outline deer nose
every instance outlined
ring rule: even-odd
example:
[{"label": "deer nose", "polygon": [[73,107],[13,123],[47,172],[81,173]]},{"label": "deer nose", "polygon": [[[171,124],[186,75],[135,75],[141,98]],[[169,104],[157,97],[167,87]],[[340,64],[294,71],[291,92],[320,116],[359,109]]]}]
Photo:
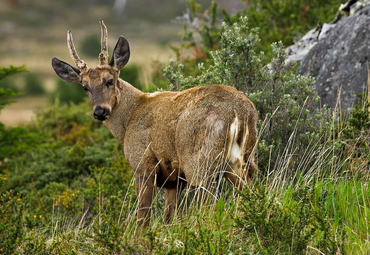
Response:
[{"label": "deer nose", "polygon": [[107,117],[109,114],[109,110],[101,107],[102,106],[97,106],[95,109],[94,113],[93,114],[95,119],[102,121],[107,119]]}]

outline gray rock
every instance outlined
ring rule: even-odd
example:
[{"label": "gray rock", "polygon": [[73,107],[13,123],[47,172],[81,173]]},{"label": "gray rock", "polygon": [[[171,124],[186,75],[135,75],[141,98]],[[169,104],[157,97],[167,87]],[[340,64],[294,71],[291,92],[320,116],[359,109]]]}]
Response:
[{"label": "gray rock", "polygon": [[[339,103],[342,109],[351,109],[356,102],[360,100],[357,94],[366,92],[368,73],[368,63],[370,59],[370,5],[366,5],[351,15],[340,19],[334,24],[324,24],[318,31],[312,30],[296,44],[287,48],[290,60],[301,61],[296,74],[316,77],[315,88],[321,98],[321,103],[333,108]],[[337,100],[340,93],[340,101]]]}]

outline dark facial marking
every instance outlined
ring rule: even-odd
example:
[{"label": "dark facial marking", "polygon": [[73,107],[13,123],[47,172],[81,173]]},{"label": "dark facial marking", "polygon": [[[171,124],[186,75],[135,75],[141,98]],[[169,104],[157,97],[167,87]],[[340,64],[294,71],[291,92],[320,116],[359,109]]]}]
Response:
[{"label": "dark facial marking", "polygon": [[100,76],[100,72],[98,70],[92,69],[89,73],[90,80],[91,79],[93,80],[99,78]]}]

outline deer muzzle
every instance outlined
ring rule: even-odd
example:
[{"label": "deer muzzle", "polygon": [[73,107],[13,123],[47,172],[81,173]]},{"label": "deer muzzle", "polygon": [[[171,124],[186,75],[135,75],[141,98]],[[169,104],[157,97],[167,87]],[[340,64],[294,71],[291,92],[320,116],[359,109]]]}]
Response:
[{"label": "deer muzzle", "polygon": [[106,120],[110,114],[110,110],[106,108],[104,108],[98,105],[95,109],[93,115],[95,119],[102,121]]}]

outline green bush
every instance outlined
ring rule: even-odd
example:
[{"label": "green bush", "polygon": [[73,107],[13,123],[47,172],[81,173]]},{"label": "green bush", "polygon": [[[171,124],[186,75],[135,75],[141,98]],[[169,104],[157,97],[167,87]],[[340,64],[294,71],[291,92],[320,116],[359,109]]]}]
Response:
[{"label": "green bush", "polygon": [[55,91],[51,94],[50,95],[50,100],[53,104],[57,99],[60,103],[65,103],[70,104],[72,103],[77,104],[83,101],[86,97],[86,92],[81,88],[83,87],[79,84],[73,83],[69,83],[57,78],[56,83],[56,87]]},{"label": "green bush", "polygon": [[81,51],[81,54],[91,57],[96,58],[100,54],[101,44],[100,38],[94,33],[85,37],[81,43],[80,47]]},{"label": "green bush", "polygon": [[4,84],[2,83],[4,79],[13,74],[19,73],[22,72],[26,72],[27,70],[24,65],[20,67],[8,66],[10,67],[0,68],[0,111],[6,105],[11,104],[9,103],[13,102],[8,99],[18,95],[14,89],[8,87]]},{"label": "green bush", "polygon": [[316,197],[315,186],[305,187],[293,191],[291,186],[286,192],[285,197],[278,197],[277,194],[267,192],[266,186],[257,184],[251,189],[247,189],[241,195],[241,208],[242,214],[237,220],[237,226],[246,236],[246,240],[252,244],[258,243],[260,247],[256,248],[259,254],[270,254],[274,253],[283,254],[305,254],[308,245],[315,247],[326,254],[335,254],[338,249],[338,245],[328,222],[326,212],[323,211],[324,205],[324,201]]},{"label": "green bush", "polygon": [[[25,204],[20,194],[14,194],[12,190],[5,192],[1,192],[0,199],[0,253],[9,254],[13,254],[19,244],[22,240],[24,233],[23,229]],[[7,177],[0,175],[0,192]]]},{"label": "green bush", "polygon": [[[212,1],[209,7],[205,8],[195,0],[188,0],[189,14],[189,20],[184,25],[182,36],[183,44],[179,47],[173,47],[174,52],[177,54],[177,60],[183,62],[187,62],[191,65],[196,66],[198,62],[206,63],[210,56],[210,52],[218,49],[222,32],[222,28],[218,25],[220,20],[230,26],[244,16],[248,17],[250,26],[254,28],[259,28],[259,34],[262,40],[256,46],[256,51],[263,51],[265,54],[262,60],[269,62],[273,56],[271,43],[281,41],[285,47],[291,45],[309,30],[317,26],[321,23],[329,22],[334,19],[339,6],[343,3],[341,0],[332,0],[328,1],[320,0],[307,1],[291,0],[287,1],[273,0],[268,1],[248,0],[242,0],[245,4],[245,8],[232,15],[223,10],[219,10],[218,6],[216,1]],[[184,49],[191,49],[192,57],[185,57],[182,55]],[[192,68],[186,65],[187,69],[191,75],[195,76],[196,74],[191,72]]]},{"label": "green bush", "polygon": [[305,34],[309,30],[317,26],[321,23],[328,23],[334,19],[340,5],[346,1],[338,0],[313,0],[309,1],[291,0],[286,1],[274,0],[267,1],[251,0],[252,1],[243,0],[243,2],[249,3],[248,8],[239,12],[238,15],[248,15],[250,27],[260,27],[259,33],[262,39],[256,49],[264,51],[269,58],[273,56],[272,48],[270,47],[270,43],[273,42],[282,41],[283,45],[286,47],[293,44]]},{"label": "green bush", "polygon": [[[0,123],[0,168],[1,166],[1,162],[6,159],[16,155],[30,148],[34,145],[37,138],[32,133],[28,133],[24,128],[20,127],[12,128],[8,128],[2,123]],[[8,88],[6,89],[0,87],[0,111],[7,105],[13,102],[9,99],[15,97],[19,95],[19,94]],[[24,66],[16,67],[11,66],[6,68],[0,68],[0,81],[9,76],[18,73],[22,72],[26,72],[27,70]]]},{"label": "green bush", "polygon": [[120,78],[126,81],[135,87],[139,89],[143,89],[143,87],[140,81],[139,72],[140,74],[140,67],[134,64],[132,64],[125,66],[120,72]]},{"label": "green bush", "polygon": [[39,76],[33,73],[29,73],[24,76],[25,82],[24,94],[29,96],[36,95],[41,95],[45,93],[45,91],[42,85],[42,82]]}]

